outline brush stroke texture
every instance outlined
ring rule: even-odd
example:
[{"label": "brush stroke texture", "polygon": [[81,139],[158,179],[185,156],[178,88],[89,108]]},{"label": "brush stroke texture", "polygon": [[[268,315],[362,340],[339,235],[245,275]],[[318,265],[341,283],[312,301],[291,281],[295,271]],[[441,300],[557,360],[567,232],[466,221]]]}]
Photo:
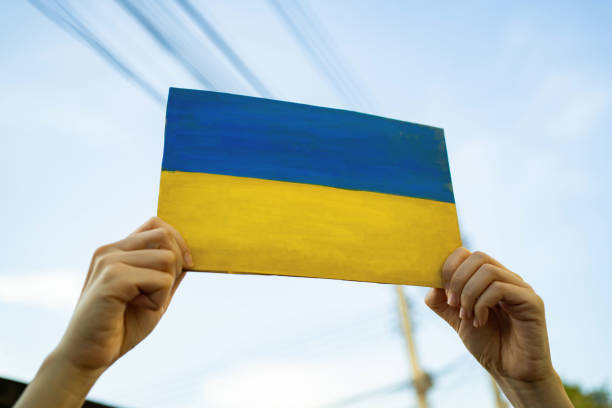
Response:
[{"label": "brush stroke texture", "polygon": [[402,196],[340,189],[317,185],[192,172],[162,171],[158,209],[158,215],[179,230],[190,248],[195,270],[284,275],[441,287],[440,270],[446,258],[460,243],[455,204]]},{"label": "brush stroke texture", "polygon": [[454,203],[450,174],[442,129],[347,111],[222,93],[171,88],[168,101],[163,165],[163,170],[208,173],[302,183],[407,196]]}]

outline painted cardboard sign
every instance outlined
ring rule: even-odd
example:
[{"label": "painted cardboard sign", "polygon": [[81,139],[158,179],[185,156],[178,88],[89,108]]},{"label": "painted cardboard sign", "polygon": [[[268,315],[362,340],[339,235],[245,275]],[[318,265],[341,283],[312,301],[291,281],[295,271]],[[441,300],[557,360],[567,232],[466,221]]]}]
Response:
[{"label": "painted cardboard sign", "polygon": [[186,239],[194,259],[194,270],[312,277],[440,287],[440,269],[446,257],[461,244],[443,129],[349,111],[215,92],[170,88],[167,108],[164,153],[157,215],[176,227]]}]

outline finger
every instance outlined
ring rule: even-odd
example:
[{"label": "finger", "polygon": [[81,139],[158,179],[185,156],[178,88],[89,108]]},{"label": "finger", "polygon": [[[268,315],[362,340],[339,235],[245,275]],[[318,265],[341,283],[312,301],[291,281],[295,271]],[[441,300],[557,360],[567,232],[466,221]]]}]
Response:
[{"label": "finger", "polygon": [[150,217],[144,224],[137,228],[134,232],[140,232],[158,227],[157,222],[159,217]]},{"label": "finger", "polygon": [[97,259],[97,263],[95,268],[99,271],[103,271],[107,267],[117,263],[129,265],[136,267],[151,269],[169,273],[173,278],[178,275],[177,270],[176,253],[167,249],[143,249],[134,251],[117,251],[106,254]]},{"label": "finger", "polygon": [[[463,247],[459,247],[449,255],[444,264],[442,270],[442,279],[444,287],[448,289],[449,284],[453,275],[459,266],[471,255],[470,251]],[[458,306],[458,300],[451,296],[451,294],[447,291],[446,295],[448,299],[447,300],[449,305],[454,306]]]},{"label": "finger", "polygon": [[483,252],[475,251],[461,263],[453,274],[448,285],[449,297],[450,304],[453,306],[460,306],[460,295],[465,284],[481,265],[488,263],[498,266],[503,267],[501,264]]},{"label": "finger", "polygon": [[428,307],[441,317],[452,327],[458,332],[461,321],[459,318],[457,309],[448,305],[448,301],[444,290],[439,288],[432,288],[426,296],[425,301]]},{"label": "finger", "polygon": [[141,232],[149,229],[160,228],[167,228],[174,236],[180,248],[184,258],[185,265],[189,267],[193,267],[193,262],[191,254],[185,240],[179,232],[175,228],[158,217],[152,217],[140,227],[135,232]]},{"label": "finger", "polygon": [[487,323],[489,315],[489,310],[502,301],[505,305],[505,311],[508,307],[512,307],[517,310],[521,309],[525,310],[524,306],[534,306],[540,299],[531,288],[516,285],[511,283],[496,281],[491,283],[478,299],[474,308],[474,327],[482,327]]},{"label": "finger", "polygon": [[471,319],[473,315],[473,308],[476,301],[491,283],[495,281],[505,282],[521,286],[526,285],[522,279],[517,275],[503,268],[491,264],[485,263],[479,267],[477,271],[472,275],[463,288],[460,297],[461,310],[460,311],[460,317],[463,318]]},{"label": "finger", "polygon": [[171,225],[160,219],[160,222],[172,231],[175,237],[178,244],[181,249],[186,266],[193,267],[193,261],[191,253],[187,244],[185,240],[179,232]]},{"label": "finger", "polygon": [[100,247],[95,250],[86,276],[82,287],[80,296],[82,296],[86,288],[89,284],[95,271],[95,266],[99,258],[104,255],[113,251],[114,251],[113,244],[109,244]]},{"label": "finger", "polygon": [[172,275],[156,270],[144,268],[123,264],[112,264],[104,269],[101,281],[101,288],[103,295],[117,299],[127,304],[141,295],[145,295],[151,302],[153,309],[157,310],[163,306],[170,293],[174,280]]},{"label": "finger", "polygon": [[143,231],[134,232],[127,237],[116,244],[118,248],[125,251],[129,251],[143,249],[158,249],[160,248],[173,249],[175,243],[177,248],[179,248],[173,233],[167,229],[159,227]]},{"label": "finger", "polygon": [[183,254],[177,243],[173,233],[168,229],[162,227],[140,232],[135,232],[123,240],[117,243],[117,247],[124,251],[130,251],[144,249],[156,249],[163,248],[175,252],[176,256],[176,270],[179,274],[183,266]]}]

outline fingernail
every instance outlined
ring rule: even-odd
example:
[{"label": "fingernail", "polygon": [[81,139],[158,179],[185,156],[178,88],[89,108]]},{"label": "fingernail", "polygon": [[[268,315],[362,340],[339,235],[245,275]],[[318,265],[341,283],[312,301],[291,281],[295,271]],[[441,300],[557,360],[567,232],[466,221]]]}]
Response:
[{"label": "fingernail", "polygon": [[459,315],[460,319],[464,320],[465,319],[467,318],[465,310],[464,310],[462,306],[460,309]]},{"label": "fingernail", "polygon": [[448,305],[455,307],[458,306],[458,300],[456,295],[452,292],[450,292],[450,296],[448,298]]},{"label": "fingernail", "polygon": [[473,321],[473,325],[476,329],[477,328],[479,327],[479,323],[477,319],[475,318]]},{"label": "fingernail", "polygon": [[186,266],[191,267],[193,267],[193,260],[191,255],[189,252],[185,252],[184,257],[185,262]]}]

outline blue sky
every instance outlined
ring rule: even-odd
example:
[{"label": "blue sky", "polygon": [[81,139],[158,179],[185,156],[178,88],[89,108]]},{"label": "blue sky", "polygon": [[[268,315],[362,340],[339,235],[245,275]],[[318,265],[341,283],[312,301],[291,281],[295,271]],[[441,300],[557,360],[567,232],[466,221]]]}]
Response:
[{"label": "blue sky", "polygon": [[[610,175],[612,84],[611,7],[608,2],[460,2],[305,1],[368,102],[363,111],[445,128],[460,224],[471,249],[485,250],[529,281],[545,300],[554,364],[563,378],[592,387],[611,383],[610,365],[611,245]],[[59,339],[67,323],[94,248],[121,238],[155,212],[163,141],[164,108],[123,77],[88,47],[56,26],[25,1],[0,3],[0,145],[4,192],[0,205],[3,257],[0,267],[0,318],[5,329],[0,337],[0,375],[27,381]],[[188,275],[166,316],[151,337],[108,371],[94,388],[90,397],[127,406],[165,407],[316,406],[408,378],[407,358],[399,331],[393,289],[384,285],[309,279],[197,273]],[[278,99],[349,109],[280,21],[268,1],[245,1],[198,3],[198,7]],[[423,306],[423,288],[406,288],[413,305],[418,346],[424,367],[434,373],[457,361],[436,383],[430,397],[433,406],[493,406],[487,375],[466,354],[454,333]],[[164,96],[169,86],[201,88],[197,81],[169,57],[116,3],[80,2],[76,10],[113,49]],[[203,66],[220,91],[254,94],[211,44],[200,44]],[[407,390],[357,406],[402,406],[415,400]]]}]

